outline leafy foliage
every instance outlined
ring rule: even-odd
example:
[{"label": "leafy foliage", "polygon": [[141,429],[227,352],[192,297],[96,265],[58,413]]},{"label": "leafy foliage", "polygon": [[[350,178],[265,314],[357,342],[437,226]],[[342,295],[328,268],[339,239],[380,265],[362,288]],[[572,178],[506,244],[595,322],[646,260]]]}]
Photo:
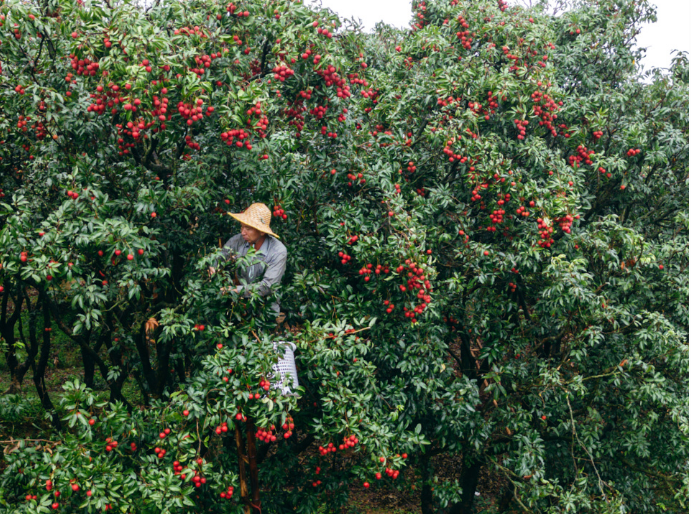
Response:
[{"label": "leafy foliage", "polygon": [[[55,430],[48,442],[21,442],[6,454],[0,498],[9,512],[118,509],[124,512],[248,511],[260,484],[262,509],[272,512],[336,510],[346,503],[351,485],[420,490],[422,512],[472,513],[481,470],[488,468],[503,486],[495,507],[533,512],[659,512],[688,509],[688,58],[679,54],[668,71],[639,76],[634,38],[642,23],[655,19],[652,5],[624,0],[586,1],[527,9],[489,0],[414,2],[411,29],[404,32],[380,25],[373,35],[298,1],[165,2],[143,9],[129,2],[50,1],[1,4],[0,109],[2,333],[14,388],[29,370]],[[224,263],[212,277],[206,270],[218,262],[220,242],[236,229],[226,211],[237,212],[256,200],[274,207],[272,227],[287,245],[290,260],[279,295],[289,328],[276,326],[268,308],[275,297],[221,295],[244,260]],[[68,382],[61,403],[71,413],[60,420],[43,382],[54,327],[82,351],[86,383]],[[301,387],[298,397],[282,397],[271,385],[276,341],[295,341]],[[242,443],[269,436],[257,449],[258,480],[251,492],[244,489]],[[460,479],[447,481],[431,456],[461,457]],[[90,391],[95,367],[109,386],[110,403],[96,404]],[[22,305],[43,319],[43,334],[32,323],[13,334]],[[139,385],[143,406],[124,396],[122,386],[131,379]]]}]

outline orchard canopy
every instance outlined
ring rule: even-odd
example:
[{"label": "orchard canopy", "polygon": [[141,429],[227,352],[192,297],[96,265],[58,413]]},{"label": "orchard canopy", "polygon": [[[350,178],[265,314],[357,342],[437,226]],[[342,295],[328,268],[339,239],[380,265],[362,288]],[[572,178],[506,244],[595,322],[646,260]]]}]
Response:
[{"label": "orchard canopy", "polygon": [[[671,55],[669,69],[643,73],[635,37],[656,11],[646,0],[585,0],[527,7],[494,0],[414,0],[409,30],[379,25],[373,33],[298,0],[157,0],[143,7],[126,0],[5,0],[0,2],[0,323],[7,391],[0,404],[4,427],[12,401],[31,390],[42,406],[33,423],[3,430],[0,470],[0,511],[9,513],[68,512],[176,513],[189,512],[345,512],[354,497],[405,496],[423,513],[521,512],[636,513],[686,512],[688,508],[688,272],[689,71],[687,55]],[[220,294],[247,259],[229,262],[211,277],[207,270],[220,256],[220,244],[240,229],[227,212],[240,212],[256,201],[274,210],[271,226],[289,250],[282,286],[267,297]],[[300,386],[294,398],[271,387],[274,340],[294,341]],[[57,343],[81,356],[74,378],[52,392],[45,381]],[[278,327],[270,307],[278,294],[288,327]]]}]

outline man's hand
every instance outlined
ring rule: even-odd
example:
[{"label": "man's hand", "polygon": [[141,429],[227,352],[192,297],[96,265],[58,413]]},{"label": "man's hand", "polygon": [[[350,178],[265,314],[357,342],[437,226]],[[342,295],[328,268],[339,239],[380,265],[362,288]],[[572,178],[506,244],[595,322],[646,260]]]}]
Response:
[{"label": "man's hand", "polygon": [[216,272],[215,268],[211,267],[210,266],[208,271],[209,273],[209,277],[210,277]]},{"label": "man's hand", "polygon": [[224,294],[225,294],[228,292],[234,293],[238,294],[239,292],[237,288],[231,289],[224,287],[221,288],[221,293]]}]

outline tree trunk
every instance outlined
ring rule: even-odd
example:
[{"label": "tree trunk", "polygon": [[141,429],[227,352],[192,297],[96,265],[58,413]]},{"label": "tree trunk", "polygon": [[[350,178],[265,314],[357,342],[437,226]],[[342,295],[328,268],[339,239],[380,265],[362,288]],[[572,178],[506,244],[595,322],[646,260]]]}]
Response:
[{"label": "tree trunk", "polygon": [[89,389],[94,389],[94,380],[95,362],[91,355],[82,348],[81,351],[82,359],[84,367],[84,383]]},{"label": "tree trunk", "polygon": [[[49,331],[44,330],[39,359],[34,371],[33,380],[40,400],[43,407],[51,416],[51,420],[54,427],[60,432],[62,427],[59,415],[56,413],[48,392],[45,382],[45,371],[49,357],[51,340]],[[50,328],[51,322],[50,313],[47,299],[44,292],[40,290],[40,295],[43,302],[44,328]]]},{"label": "tree trunk", "polygon": [[21,393],[22,389],[21,388],[21,381],[16,375],[11,373],[11,380],[10,384],[7,389],[3,393],[4,395]]},{"label": "tree trunk", "polygon": [[140,391],[142,395],[142,399],[144,406],[149,407],[150,405],[150,399],[147,386],[145,382],[142,379],[141,373],[140,373],[135,369],[133,372],[134,377],[139,387]]},{"label": "tree trunk", "polygon": [[481,457],[476,457],[470,466],[464,466],[461,477],[461,486],[462,488],[461,501],[453,505],[450,510],[450,514],[472,514],[475,497],[475,493],[479,479],[479,475],[485,460]]},{"label": "tree trunk", "polygon": [[157,398],[162,396],[171,377],[170,366],[170,356],[174,342],[173,338],[165,343],[159,343],[158,340],[156,344],[157,352],[157,368],[156,379],[157,385],[156,394]]},{"label": "tree trunk", "polygon": [[22,303],[24,299],[21,293],[21,288],[18,288],[18,292],[17,301],[12,301],[14,309],[12,314],[8,319],[7,314],[8,302],[10,298],[10,284],[7,284],[7,289],[3,292],[2,303],[2,312],[0,324],[0,332],[6,344],[7,349],[5,357],[10,375],[10,385],[5,394],[14,394],[21,391],[21,385],[24,376],[29,366],[27,365],[23,372],[20,368],[20,364],[16,354],[16,349],[15,326],[20,317]]},{"label": "tree trunk", "polygon": [[261,506],[259,485],[258,472],[256,439],[254,419],[248,415],[246,424],[248,439],[248,454],[250,473],[250,479],[252,491],[252,506],[253,512],[261,513]]},{"label": "tree trunk", "polygon": [[244,506],[243,510],[244,514],[251,514],[248,489],[245,468],[246,458],[244,450],[244,441],[238,424],[236,424],[235,431],[235,435],[238,459],[240,486],[241,500]]},{"label": "tree trunk", "polygon": [[512,482],[509,483],[500,500],[498,508],[498,512],[502,513],[507,511],[509,507],[512,502],[514,493],[514,487]]},{"label": "tree trunk", "polygon": [[422,514],[434,514],[433,500],[433,496],[430,483],[432,476],[432,470],[429,453],[421,454],[420,463],[420,468],[422,481],[421,502],[421,510]]},{"label": "tree trunk", "polygon": [[142,374],[148,388],[148,394],[156,395],[158,388],[156,373],[152,368],[148,346],[147,335],[145,331],[145,325],[146,321],[141,323],[139,337],[134,338],[135,342],[142,366]]},{"label": "tree trunk", "polygon": [[186,380],[186,375],[185,371],[184,358],[180,355],[174,360],[174,367],[178,375],[178,379],[180,384],[184,384]]}]

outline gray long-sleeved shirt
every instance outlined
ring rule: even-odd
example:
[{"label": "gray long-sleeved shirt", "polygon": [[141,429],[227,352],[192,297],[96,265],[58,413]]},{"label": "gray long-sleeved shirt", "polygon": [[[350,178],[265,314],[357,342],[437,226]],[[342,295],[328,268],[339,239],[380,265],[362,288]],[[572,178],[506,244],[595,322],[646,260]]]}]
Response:
[{"label": "gray long-sleeved shirt", "polygon": [[[268,295],[272,287],[279,284],[286,268],[287,254],[286,247],[277,239],[267,234],[261,248],[256,252],[254,263],[244,268],[238,268],[238,276],[242,285],[236,287],[245,298],[251,297],[251,290],[255,289],[262,296]],[[227,261],[232,253],[239,257],[245,257],[250,248],[250,244],[244,241],[241,234],[237,234],[229,239],[224,245],[222,252],[222,259]],[[271,306],[277,316],[280,312],[280,306],[276,300]]]}]

